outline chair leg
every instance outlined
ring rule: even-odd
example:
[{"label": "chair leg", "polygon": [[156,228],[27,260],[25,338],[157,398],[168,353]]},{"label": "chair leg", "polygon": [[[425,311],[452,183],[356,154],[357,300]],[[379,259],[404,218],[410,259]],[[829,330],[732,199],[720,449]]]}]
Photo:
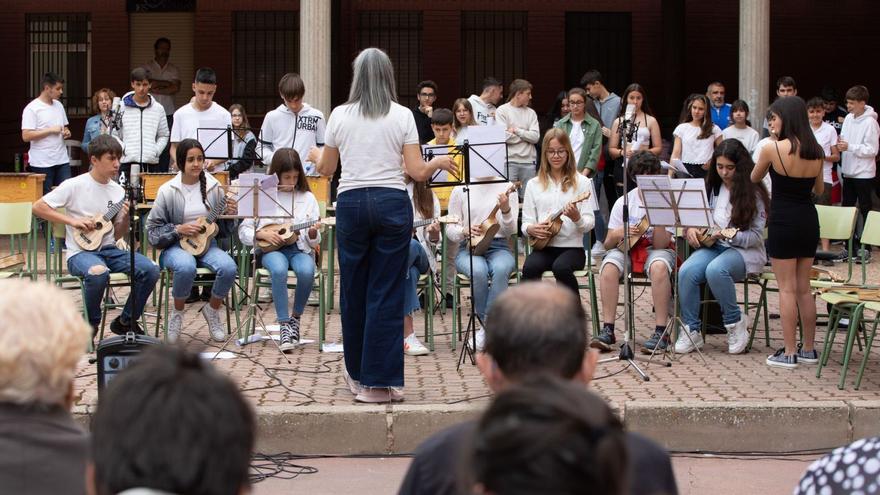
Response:
[{"label": "chair leg", "polygon": [[829,326],[826,331],[822,348],[823,350],[817,368],[816,378],[820,378],[822,369],[827,364],[829,357],[829,353],[836,335],[837,323],[840,317],[841,308],[837,305],[833,305],[829,315]]},{"label": "chair leg", "polygon": [[870,353],[871,348],[875,337],[877,328],[880,315],[875,315],[870,335],[868,336],[862,360],[855,384],[855,390],[859,390],[864,373]]},{"label": "chair leg", "polygon": [[459,337],[459,329],[461,317],[460,308],[461,287],[457,278],[453,281],[453,295],[452,322],[452,336],[451,340],[452,350],[455,351],[456,349]]},{"label": "chair leg", "polygon": [[847,335],[844,358],[841,373],[841,378],[837,389],[843,390],[844,388],[847,371],[853,348],[853,343],[864,306],[864,304],[859,304],[851,315]]},{"label": "chair leg", "polygon": [[600,324],[598,310],[598,300],[595,279],[590,265],[588,265],[588,276],[590,296],[591,313],[592,323],[592,331],[593,337],[597,337]]}]

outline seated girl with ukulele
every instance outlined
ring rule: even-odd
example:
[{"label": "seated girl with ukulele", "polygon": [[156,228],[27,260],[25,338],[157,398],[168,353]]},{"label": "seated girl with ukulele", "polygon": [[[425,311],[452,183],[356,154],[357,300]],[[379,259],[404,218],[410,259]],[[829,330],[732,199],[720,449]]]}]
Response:
[{"label": "seated girl with ukulele", "polygon": [[[239,227],[238,234],[243,244],[250,246],[257,244],[256,254],[261,254],[261,265],[270,272],[272,299],[280,329],[280,349],[285,352],[294,349],[300,342],[301,318],[313,287],[316,268],[315,251],[321,241],[319,220],[320,212],[318,202],[310,190],[299,154],[291,148],[280,148],[274,152],[268,172],[277,175],[279,182],[275,217],[293,215],[289,218],[261,218],[254,234],[254,218],[244,219]],[[288,312],[288,270],[295,272],[296,282],[292,312]],[[297,231],[288,228],[310,224]]]},{"label": "seated girl with ukulele", "polygon": [[589,200],[593,190],[591,179],[577,172],[576,163],[568,135],[563,130],[555,128],[547,131],[543,141],[540,167],[536,178],[527,183],[524,200],[522,233],[529,237],[534,249],[525,259],[522,276],[525,280],[540,279],[544,271],[552,270],[556,281],[578,294],[578,285],[574,271],[583,270],[586,262],[583,235],[594,226],[594,215]]},{"label": "seated girl with ukulele", "polygon": [[748,344],[749,336],[746,320],[742,317],[736,296],[735,282],[743,280],[749,273],[760,273],[767,260],[763,237],[769,196],[762,183],[751,183],[750,174],[754,165],[747,150],[739,140],[731,138],[723,141],[715,149],[706,180],[707,193],[716,229],[687,228],[684,235],[691,247],[696,249],[682,265],[679,274],[680,306],[685,329],[680,331],[675,346],[676,353],[687,353],[703,346],[704,341],[700,329],[701,297],[700,284],[707,282],[722,311],[723,322],[728,334],[728,352],[732,354],[742,353]]},{"label": "seated girl with ukulele", "polygon": [[[620,245],[624,238],[623,211],[623,197],[618,198],[613,205],[609,220],[605,245],[607,252],[600,265],[600,285],[602,300],[602,317],[603,325],[597,337],[591,341],[590,346],[608,352],[615,343],[614,327],[620,283],[623,275],[624,256],[629,255],[631,262],[630,267],[633,273],[645,273],[650,277],[653,305],[655,312],[655,327],[652,335],[643,345],[642,352],[663,351],[669,346],[669,334],[664,334],[670,309],[671,287],[670,277],[676,258],[674,251],[669,248],[674,240],[674,230],[670,228],[654,228],[647,224],[647,217],[642,205],[639,189],[635,187],[627,195],[630,215],[628,228],[631,248]],[[657,175],[662,173],[660,161],[658,157],[646,150],[635,152],[631,157],[627,171],[631,180],[640,175]]]},{"label": "seated girl with ukulele", "polygon": [[[420,305],[417,292],[417,287],[420,276],[424,274],[431,276],[436,272],[436,245],[440,239],[440,225],[436,220],[428,224],[415,228],[413,236],[410,240],[409,253],[407,265],[406,291],[404,301],[404,354],[413,356],[429,354],[429,350],[419,340],[414,331],[413,322],[413,314],[420,309]],[[406,186],[413,206],[414,222],[421,222],[438,218],[441,212],[439,199],[432,190],[427,187],[425,182],[413,181],[407,174],[406,179]]]},{"label": "seated girl with ukulele", "polygon": [[[219,310],[236,277],[237,265],[230,255],[218,247],[215,240],[202,234],[204,225],[201,221],[235,209],[234,203],[225,201],[225,193],[219,182],[207,172],[203,146],[196,139],[185,139],[178,144],[176,151],[176,162],[182,171],[159,188],[155,202],[147,220],[148,241],[151,245],[162,250],[159,261],[160,266],[173,271],[173,283],[172,290],[173,306],[167,324],[167,341],[174,344],[179,338],[186,301],[196,276],[196,267],[206,267],[212,270],[215,276],[210,299],[201,311],[207,322],[212,339],[221,342],[227,337],[227,331],[221,320]],[[196,257],[181,246],[181,242],[187,242],[188,246],[206,244],[204,252]],[[214,233],[218,227],[213,224]]]}]

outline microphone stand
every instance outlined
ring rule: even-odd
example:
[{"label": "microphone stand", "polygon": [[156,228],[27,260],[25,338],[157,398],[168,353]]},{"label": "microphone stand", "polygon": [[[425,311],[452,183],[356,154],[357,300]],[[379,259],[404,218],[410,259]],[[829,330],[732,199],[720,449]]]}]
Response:
[{"label": "microphone stand", "polygon": [[128,213],[129,217],[128,241],[129,245],[129,256],[130,270],[129,274],[130,290],[129,298],[132,315],[130,315],[130,327],[127,336],[128,340],[130,333],[132,339],[137,333],[137,320],[134,316],[134,307],[136,299],[136,289],[135,278],[136,274],[135,265],[135,248],[136,236],[135,234],[137,226],[135,219],[137,212],[137,202],[139,194],[139,174],[135,174],[130,171],[126,187],[129,205]]}]

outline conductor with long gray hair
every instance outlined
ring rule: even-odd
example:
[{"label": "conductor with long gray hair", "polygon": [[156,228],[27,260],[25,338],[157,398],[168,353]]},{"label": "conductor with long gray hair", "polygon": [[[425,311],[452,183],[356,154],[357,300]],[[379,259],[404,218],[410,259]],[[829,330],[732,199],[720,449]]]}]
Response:
[{"label": "conductor with long gray hair", "polygon": [[359,53],[353,64],[353,77],[348,101],[332,111],[327,125],[324,150],[311,149],[308,159],[316,163],[320,175],[333,176],[341,157],[342,166],[337,198],[336,215],[340,278],[340,304],[344,347],[344,375],[346,383],[357,401],[377,403],[403,400],[404,379],[403,336],[404,294],[409,242],[412,230],[413,215],[404,180],[404,171],[416,181],[426,181],[439,169],[455,171],[454,162],[447,156],[437,157],[426,163],[422,159],[416,125],[411,111],[397,102],[393,66],[387,54],[377,48],[368,48]]}]

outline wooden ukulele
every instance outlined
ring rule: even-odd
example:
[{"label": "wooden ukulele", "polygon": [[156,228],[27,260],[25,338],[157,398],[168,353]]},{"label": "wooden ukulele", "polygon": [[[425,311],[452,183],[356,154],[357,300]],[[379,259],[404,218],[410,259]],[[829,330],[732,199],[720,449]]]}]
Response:
[{"label": "wooden ukulele", "polygon": [[[496,216],[500,207],[500,203],[496,203],[495,207],[491,211],[486,219],[480,225],[482,228],[482,234],[470,237],[470,247],[471,253],[475,256],[480,256],[485,253],[501,226],[498,222]],[[519,181],[512,184],[503,194],[508,195],[515,192],[519,186]]]},{"label": "wooden ukulele", "polygon": [[276,245],[264,240],[257,240],[256,244],[260,249],[264,253],[272,252],[286,246],[296,243],[299,238],[299,231],[312,226],[321,221],[320,219],[317,219],[297,224],[290,223],[278,224],[271,224],[263,227],[257,232],[266,233],[274,233],[281,237],[284,242],[280,245]]},{"label": "wooden ukulele", "polygon": [[209,249],[212,239],[219,233],[219,228],[216,222],[217,218],[222,214],[225,209],[226,203],[226,197],[222,195],[220,201],[218,201],[209,213],[207,217],[198,217],[195,222],[200,228],[197,234],[190,236],[181,236],[180,243],[181,248],[196,257],[203,255]]},{"label": "wooden ukulele", "polygon": [[697,230],[696,236],[700,244],[705,247],[711,247],[718,240],[711,237],[716,233],[719,233],[723,239],[730,240],[739,232],[739,229],[734,227],[722,228],[708,228]]},{"label": "wooden ukulele", "polygon": [[627,244],[627,237],[622,238],[617,245],[617,249],[618,249],[626,253],[632,248],[647,231],[650,226],[648,218],[646,214],[636,226],[638,233],[629,235],[629,241]]},{"label": "wooden ukulele", "polygon": [[414,221],[413,225],[413,229],[423,227],[431,224],[435,222],[448,224],[449,223],[459,223],[460,219],[455,215],[446,215],[442,216],[433,218]]},{"label": "wooden ukulele", "polygon": [[544,223],[550,223],[550,234],[547,238],[539,239],[529,236],[528,242],[531,247],[536,250],[543,250],[549,243],[560,231],[563,223],[562,214],[565,208],[588,199],[591,195],[591,191],[586,191],[569,202],[564,206],[553,213],[546,219]]},{"label": "wooden ukulele", "polygon": [[126,197],[110,206],[105,214],[101,215],[96,215],[90,219],[94,222],[95,229],[88,231],[80,229],[75,229],[74,240],[79,247],[85,251],[93,251],[101,247],[103,237],[114,228],[113,219],[122,209],[127,199]]}]

